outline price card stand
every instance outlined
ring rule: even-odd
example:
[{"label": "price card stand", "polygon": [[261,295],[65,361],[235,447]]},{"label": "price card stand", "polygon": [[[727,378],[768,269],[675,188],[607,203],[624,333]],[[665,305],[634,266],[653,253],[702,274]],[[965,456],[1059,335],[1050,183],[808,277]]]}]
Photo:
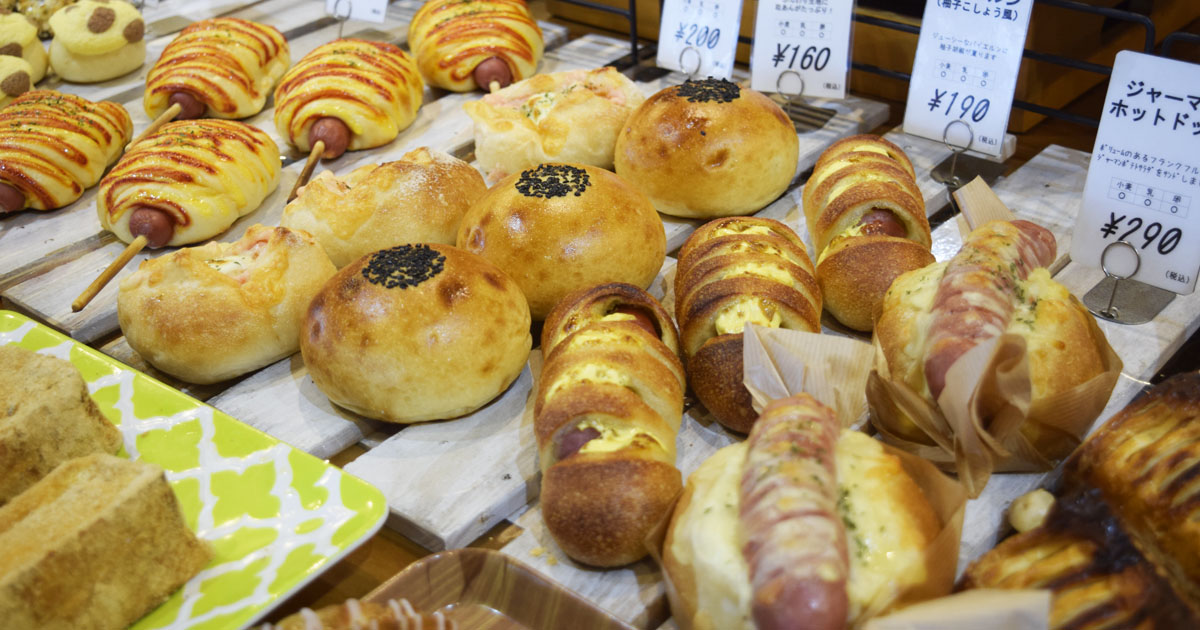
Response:
[{"label": "price card stand", "polygon": [[351,0],[336,0],[333,5],[333,16],[338,22],[338,39],[343,38],[343,33],[344,25],[352,15],[353,7]]},{"label": "price card stand", "polygon": [[[779,74],[776,83],[776,93],[786,99],[783,108],[798,133],[803,133],[816,131],[822,128],[837,114],[836,110],[820,107],[803,102],[800,97],[804,92],[804,79],[799,73],[792,70],[786,70]],[[799,88],[794,92],[785,92],[784,77],[794,77],[799,84]]]},{"label": "price card stand", "polygon": [[[1173,292],[1130,279],[1140,269],[1141,257],[1136,246],[1127,241],[1116,241],[1106,246],[1101,255],[1101,265],[1106,277],[1084,295],[1083,302],[1096,317],[1122,324],[1135,325],[1151,321],[1176,297]],[[1132,272],[1121,274],[1110,269],[1108,258],[1115,247],[1132,253],[1134,264]]]},{"label": "price card stand", "polygon": [[[953,192],[976,177],[980,177],[989,185],[993,184],[1004,171],[1004,164],[964,154],[974,140],[974,132],[969,123],[956,119],[947,124],[943,133],[942,141],[952,152],[950,157],[940,163],[932,169],[930,175],[932,179],[947,186]],[[949,137],[951,130],[957,125],[962,126],[969,135],[967,142],[960,144],[952,143]]]}]

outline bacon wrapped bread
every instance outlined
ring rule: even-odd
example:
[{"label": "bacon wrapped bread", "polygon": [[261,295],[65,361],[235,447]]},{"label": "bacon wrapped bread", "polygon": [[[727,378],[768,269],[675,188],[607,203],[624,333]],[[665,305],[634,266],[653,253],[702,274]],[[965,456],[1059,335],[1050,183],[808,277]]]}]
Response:
[{"label": "bacon wrapped bread", "polygon": [[832,145],[821,155],[803,191],[803,206],[810,235],[817,253],[816,267],[826,310],[844,325],[857,330],[870,331],[884,295],[895,278],[903,273],[932,263],[931,236],[922,194],[916,184],[911,164],[900,148],[878,136],[860,135],[844,139]]},{"label": "bacon wrapped bread", "polygon": [[153,119],[177,102],[182,108],[176,119],[191,119],[203,117],[230,119],[245,118],[261,111],[274,85],[290,65],[289,47],[282,34],[273,27],[236,18],[224,17],[196,22],[184,29],[166,48],[147,76],[143,102],[146,114]]},{"label": "bacon wrapped bread", "polygon": [[477,89],[487,90],[494,81],[501,87],[534,75],[543,53],[544,45],[541,31],[524,0],[429,0],[415,14],[409,28],[408,44],[416,59],[422,75],[430,85],[457,92],[468,92]]},{"label": "bacon wrapped bread", "polygon": [[0,214],[28,208],[46,210],[62,207],[78,199],[86,188],[96,184],[105,170],[119,155],[132,134],[132,123],[126,110],[118,104],[105,101],[94,103],[72,95],[46,90],[35,90],[22,95],[0,111]]},{"label": "bacon wrapped bread", "polygon": [[252,212],[278,186],[280,167],[278,147],[268,135],[256,127],[235,121],[204,119],[171,122],[138,143],[126,153],[100,184],[97,207],[101,225],[126,243],[144,234],[150,247],[176,246],[200,242],[221,233],[240,217]]},{"label": "bacon wrapped bread", "polygon": [[9,56],[21,58],[31,66],[30,77],[31,84],[35,84],[45,76],[48,63],[48,55],[38,36],[37,28],[29,18],[19,13],[6,13],[0,10],[0,56]]},{"label": "bacon wrapped bread", "polygon": [[342,604],[327,606],[316,611],[306,608],[273,624],[264,624],[260,630],[458,630],[459,625],[456,621],[448,619],[443,612],[424,613],[416,610],[407,599],[391,600],[381,603],[351,599]]},{"label": "bacon wrapped bread", "polygon": [[681,248],[675,278],[675,309],[680,328],[690,385],[702,403],[725,427],[747,434],[758,415],[752,407],[750,394],[743,384],[743,329],[747,323],[820,333],[821,296],[810,259],[800,238],[784,224],[770,219],[750,217],[729,217],[708,222],[693,233]]},{"label": "bacon wrapped bread", "polygon": [[340,39],[318,47],[304,57],[282,77],[275,91],[275,124],[281,135],[306,154],[319,139],[325,143],[324,158],[331,159],[340,156],[344,151],[367,149],[387,144],[412,123],[422,102],[424,85],[414,62],[404,51],[392,44],[355,39]]},{"label": "bacon wrapped bread", "polygon": [[675,462],[675,443],[682,416],[685,377],[678,355],[677,332],[667,312],[650,296],[635,286],[614,282],[570,293],[552,310],[543,327],[541,346],[545,359],[535,398],[534,425],[542,473],[541,506],[548,530],[568,557],[585,564],[607,567],[623,565],[646,556],[643,542],[649,532],[667,513],[682,484]]}]

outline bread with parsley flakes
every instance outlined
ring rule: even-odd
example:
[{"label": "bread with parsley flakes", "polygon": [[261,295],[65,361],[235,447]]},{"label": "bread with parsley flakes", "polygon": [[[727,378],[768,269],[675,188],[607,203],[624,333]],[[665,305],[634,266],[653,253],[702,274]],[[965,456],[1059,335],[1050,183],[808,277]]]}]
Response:
[{"label": "bread with parsley flakes", "polygon": [[500,64],[500,69],[484,73],[490,77],[507,76],[506,80],[499,82],[501,87],[533,75],[543,55],[544,45],[541,30],[524,0],[429,0],[423,4],[413,17],[409,27],[408,44],[416,59],[422,75],[430,85],[456,92],[467,92],[479,89],[488,90],[490,81],[480,82],[476,70],[482,66]]}]

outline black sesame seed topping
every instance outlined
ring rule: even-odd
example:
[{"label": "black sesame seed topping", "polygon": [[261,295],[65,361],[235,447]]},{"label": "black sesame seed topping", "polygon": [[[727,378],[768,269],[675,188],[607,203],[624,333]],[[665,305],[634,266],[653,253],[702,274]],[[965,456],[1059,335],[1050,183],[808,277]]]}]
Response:
[{"label": "black sesame seed topping", "polygon": [[724,79],[709,77],[702,80],[688,80],[677,88],[676,94],[685,98],[690,102],[710,102],[714,101],[726,103],[731,102],[740,96],[741,90],[737,84]]},{"label": "black sesame seed topping", "polygon": [[584,170],[576,167],[557,164],[541,164],[537,168],[523,171],[515,186],[518,192],[527,197],[539,197],[546,198],[563,197],[573,193],[576,196],[580,196],[590,184],[589,174]]},{"label": "black sesame seed topping", "polygon": [[426,245],[403,245],[375,252],[362,270],[362,276],[372,283],[380,285],[387,289],[414,287],[438,275],[444,268],[445,256]]}]

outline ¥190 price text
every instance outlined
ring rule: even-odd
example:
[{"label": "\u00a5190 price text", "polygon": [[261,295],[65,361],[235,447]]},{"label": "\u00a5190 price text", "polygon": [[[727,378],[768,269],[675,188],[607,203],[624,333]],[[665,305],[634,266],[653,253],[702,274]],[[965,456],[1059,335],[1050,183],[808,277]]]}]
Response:
[{"label": "\u00a5190 price text", "polygon": [[681,42],[685,45],[698,48],[703,47],[711,50],[717,46],[720,40],[721,28],[711,28],[707,25],[681,22],[674,35],[675,40]]},{"label": "\u00a5190 price text", "polygon": [[953,116],[959,119],[969,118],[977,124],[986,118],[990,105],[988,98],[977,98],[973,95],[949,90],[939,90],[935,88],[933,96],[928,103],[929,111],[939,111],[944,107],[943,116]]},{"label": "\u00a5190 price text", "polygon": [[1118,217],[1114,212],[1110,212],[1110,220],[1100,228],[1101,235],[1106,239],[1114,237],[1118,240],[1132,243],[1144,250],[1157,243],[1155,250],[1161,255],[1166,255],[1174,251],[1182,239],[1182,230],[1176,227],[1167,229],[1159,222],[1144,221],[1141,217],[1124,215]]},{"label": "\u00a5190 price text", "polygon": [[773,66],[779,69],[781,62],[787,61],[786,69],[814,70],[819,72],[824,70],[828,63],[831,55],[831,49],[827,47],[805,46],[784,43],[777,43],[776,53],[772,57]]}]

